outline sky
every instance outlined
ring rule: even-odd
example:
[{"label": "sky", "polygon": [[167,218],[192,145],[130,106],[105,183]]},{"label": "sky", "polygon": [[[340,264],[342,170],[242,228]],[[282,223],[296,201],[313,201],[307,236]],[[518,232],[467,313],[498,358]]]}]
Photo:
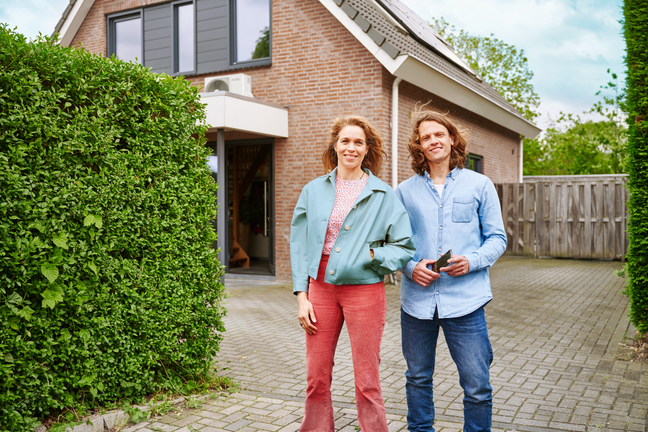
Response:
[{"label": "sky", "polygon": [[599,116],[583,116],[582,111],[589,111],[593,104],[601,98],[595,93],[611,79],[606,70],[617,73],[621,79],[625,77],[623,60],[625,45],[621,32],[622,0],[400,0],[425,20],[442,17],[449,23],[474,35],[487,36],[493,34],[499,39],[524,51],[528,59],[530,69],[534,74],[532,83],[541,100],[539,126],[545,128],[563,112],[578,114],[583,118],[599,119]]},{"label": "sky", "polygon": [[[608,69],[624,77],[623,59],[625,46],[619,21],[622,17],[622,0],[400,0],[425,20],[443,17],[448,22],[475,35],[487,36],[491,34],[507,43],[524,50],[534,75],[532,83],[541,100],[539,126],[545,128],[563,112],[578,114],[588,110],[600,97],[595,95],[599,88],[609,81]],[[0,22],[8,23],[12,28],[17,26],[19,32],[30,38],[37,36],[39,32],[50,35],[70,0],[0,0]],[[582,116],[586,118],[597,118],[593,116]]]}]

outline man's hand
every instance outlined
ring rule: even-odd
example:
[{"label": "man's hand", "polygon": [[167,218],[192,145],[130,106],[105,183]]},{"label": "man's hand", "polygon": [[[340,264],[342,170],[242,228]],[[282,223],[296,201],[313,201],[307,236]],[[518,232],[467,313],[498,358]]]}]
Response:
[{"label": "man's hand", "polygon": [[443,271],[452,276],[460,276],[468,273],[469,269],[469,263],[466,257],[461,255],[453,255],[451,259],[448,260],[448,265],[438,270]]},{"label": "man's hand", "polygon": [[311,303],[308,299],[308,292],[298,292],[297,296],[298,306],[298,317],[300,324],[308,334],[314,335],[318,329],[313,325],[316,321],[313,307]]},{"label": "man's hand", "polygon": [[412,273],[412,279],[418,284],[422,286],[426,287],[433,281],[439,278],[441,274],[436,273],[426,267],[426,266],[435,262],[435,260],[423,259],[416,265]]}]

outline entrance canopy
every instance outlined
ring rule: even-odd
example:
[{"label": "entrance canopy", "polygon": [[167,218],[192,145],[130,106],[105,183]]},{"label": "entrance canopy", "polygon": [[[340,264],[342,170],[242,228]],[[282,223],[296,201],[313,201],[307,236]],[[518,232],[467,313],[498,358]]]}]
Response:
[{"label": "entrance canopy", "polygon": [[219,129],[246,132],[272,137],[288,138],[288,109],[282,106],[226,91],[200,93],[202,101],[206,106],[206,122],[211,129]]}]

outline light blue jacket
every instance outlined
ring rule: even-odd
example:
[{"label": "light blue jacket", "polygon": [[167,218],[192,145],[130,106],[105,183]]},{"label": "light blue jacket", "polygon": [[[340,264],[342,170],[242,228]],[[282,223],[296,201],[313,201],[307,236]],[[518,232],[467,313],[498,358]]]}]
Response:
[{"label": "light blue jacket", "polygon": [[[415,252],[410,225],[407,213],[391,187],[376,177],[368,170],[364,170],[369,176],[367,184],[357,199],[354,206],[346,217],[334,245],[327,265],[325,282],[336,285],[349,284],[370,284],[382,281],[385,275],[395,272],[411,259]],[[294,293],[301,291],[308,291],[310,277],[316,279],[323,249],[328,222],[334,205],[335,193],[336,168],[330,173],[314,180],[304,186],[294,211],[291,226],[290,251]],[[374,250],[374,260],[370,255],[370,249]]]},{"label": "light blue jacket", "polygon": [[[415,243],[417,247],[415,256],[402,269],[404,277],[401,284],[401,306],[406,313],[418,319],[433,319],[436,309],[440,318],[454,318],[467,315],[490,301],[492,296],[488,270],[506,250],[506,237],[499,200],[494,185],[488,177],[467,169],[455,168],[447,175],[441,198],[427,172],[423,175],[415,175],[398,186],[396,193],[409,213]],[[450,248],[454,255],[464,255],[469,263],[469,272],[461,276],[450,276],[444,272],[426,288],[411,280],[414,268],[421,259],[437,259]]]}]

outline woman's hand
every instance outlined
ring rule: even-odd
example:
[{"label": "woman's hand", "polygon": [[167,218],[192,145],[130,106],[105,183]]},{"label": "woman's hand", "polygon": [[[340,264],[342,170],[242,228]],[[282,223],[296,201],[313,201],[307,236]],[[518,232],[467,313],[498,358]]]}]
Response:
[{"label": "woman's hand", "polygon": [[312,324],[316,323],[316,320],[312,304],[308,299],[308,292],[298,292],[297,296],[298,306],[298,317],[300,324],[308,334],[314,335],[318,329]]},{"label": "woman's hand", "polygon": [[433,281],[439,278],[440,274],[433,271],[427,268],[427,265],[434,263],[437,260],[423,259],[416,265],[412,273],[412,280],[418,284],[422,286],[426,287]]}]

